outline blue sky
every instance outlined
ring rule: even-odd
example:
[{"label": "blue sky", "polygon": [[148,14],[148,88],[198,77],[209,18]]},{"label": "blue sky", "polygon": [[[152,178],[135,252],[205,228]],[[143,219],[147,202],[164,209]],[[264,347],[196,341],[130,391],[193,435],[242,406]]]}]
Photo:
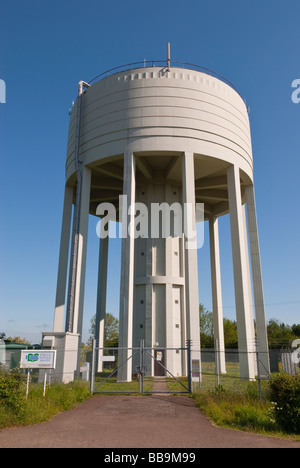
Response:
[{"label": "blue sky", "polygon": [[[41,330],[52,330],[64,186],[64,171],[69,119],[68,110],[76,97],[78,80],[88,81],[100,73],[115,66],[141,60],[166,59],[167,42],[171,42],[171,59],[194,63],[213,69],[233,82],[250,106],[256,195],[267,319],[275,318],[290,324],[300,322],[299,187],[300,105],[291,102],[292,81],[300,78],[299,55],[300,0],[210,0],[188,0],[116,1],[17,0],[10,2],[6,0],[1,3],[0,22],[0,78],[6,82],[6,104],[0,104],[0,150],[1,160],[0,183],[0,330],[9,335],[22,335],[34,342],[41,341]],[[234,320],[234,297],[229,222],[227,215],[220,220],[221,256],[224,314]],[[89,322],[95,311],[98,250],[98,239],[95,233],[96,219],[90,219],[84,327],[84,340],[88,337]],[[120,264],[120,242],[114,239],[111,243],[109,267],[108,298],[108,311],[117,315]],[[199,252],[199,286],[200,300],[206,307],[211,308],[210,272],[207,227],[204,247]]]}]

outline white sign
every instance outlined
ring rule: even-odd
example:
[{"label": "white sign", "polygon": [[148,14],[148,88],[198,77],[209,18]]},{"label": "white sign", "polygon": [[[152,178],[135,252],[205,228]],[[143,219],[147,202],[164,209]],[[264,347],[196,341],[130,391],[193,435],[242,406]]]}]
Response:
[{"label": "white sign", "polygon": [[56,363],[56,350],[21,350],[21,358],[20,367],[27,369],[55,369]]},{"label": "white sign", "polygon": [[115,356],[101,356],[100,359],[100,361],[109,362],[114,362],[115,360]]}]

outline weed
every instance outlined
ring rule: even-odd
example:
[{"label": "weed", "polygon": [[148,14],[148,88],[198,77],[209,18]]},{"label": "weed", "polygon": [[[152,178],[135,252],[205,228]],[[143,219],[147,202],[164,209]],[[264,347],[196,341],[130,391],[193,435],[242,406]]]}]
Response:
[{"label": "weed", "polygon": [[[17,388],[11,389],[11,396],[5,396],[10,393],[7,387],[0,400],[0,428],[19,425],[37,424],[48,420],[60,412],[68,410],[74,407],[91,396],[88,383],[79,381],[76,381],[66,385],[54,383],[47,389],[45,397],[43,394],[43,385],[39,384],[32,384],[29,391],[28,400],[25,399],[25,386],[21,385],[17,393]],[[17,384],[19,381],[19,376],[15,376]],[[17,401],[15,396],[16,392],[18,396]],[[14,404],[9,403],[12,400]],[[22,374],[20,380],[22,382]]]}]

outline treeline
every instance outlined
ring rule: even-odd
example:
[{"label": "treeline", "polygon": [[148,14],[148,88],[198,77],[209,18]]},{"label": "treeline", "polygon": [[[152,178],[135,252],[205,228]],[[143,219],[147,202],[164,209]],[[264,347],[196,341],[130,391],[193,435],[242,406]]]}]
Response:
[{"label": "treeline", "polygon": [[[293,341],[300,338],[300,324],[295,324],[291,326],[271,318],[267,324],[268,340],[270,349],[286,349],[290,348]],[[200,320],[200,326],[201,348],[214,348],[213,313],[200,304],[199,308]],[[106,315],[105,338],[105,347],[117,347],[119,334],[119,320],[109,313]],[[225,347],[229,349],[238,348],[237,322],[224,318],[223,322],[224,326],[224,331]],[[84,346],[88,349],[91,349],[92,340],[95,335],[96,327],[96,315],[91,320],[90,337],[88,341]],[[26,344],[30,344],[25,338],[15,337],[6,338],[5,333],[0,333],[0,339],[8,341]]]},{"label": "treeline", "polygon": [[[300,324],[295,324],[291,326],[283,323],[275,319],[272,319],[267,322],[267,328],[269,348],[272,349],[286,349],[290,348],[293,341],[300,338]],[[214,348],[213,316],[213,313],[207,310],[201,303],[199,307],[200,319],[201,348]],[[237,322],[224,318],[223,322],[224,324],[224,331],[225,347],[231,349],[238,348]]]}]

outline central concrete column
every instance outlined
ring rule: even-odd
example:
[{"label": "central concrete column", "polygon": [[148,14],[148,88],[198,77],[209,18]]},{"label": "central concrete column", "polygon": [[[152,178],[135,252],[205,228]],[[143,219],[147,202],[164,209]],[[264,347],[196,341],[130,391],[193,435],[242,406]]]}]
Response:
[{"label": "central concrete column", "polygon": [[224,334],[223,315],[221,280],[220,258],[219,239],[218,218],[212,216],[209,221],[210,243],[211,268],[212,288],[213,315],[214,337],[218,344],[218,354],[220,373],[226,373],[225,352]]},{"label": "central concrete column", "polygon": [[[107,276],[108,254],[108,250],[109,236],[100,239],[99,261],[98,280],[97,302],[96,315],[96,341],[99,348],[104,348],[105,332],[106,304],[107,284]],[[103,356],[103,350],[99,350],[98,354],[97,365],[98,372],[102,372],[103,368],[103,363],[100,358]]]},{"label": "central concrete column", "polygon": [[246,257],[246,241],[244,233],[244,224],[242,207],[239,166],[232,165],[227,171],[230,218],[231,228],[232,248],[236,307],[239,349],[240,371],[240,377],[249,380],[255,379],[256,373],[256,359],[254,337],[254,325],[253,314],[250,307],[249,300],[250,296],[249,285],[249,274],[247,270],[248,261]]},{"label": "central concrete column", "polygon": [[[134,210],[136,185],[135,174],[135,158],[133,153],[124,153],[123,196],[127,196],[122,207],[122,249],[121,272],[120,300],[119,341],[119,347],[132,348],[133,324],[133,311],[134,279]],[[128,349],[119,352],[119,360],[118,381],[132,381],[132,350]]]}]

